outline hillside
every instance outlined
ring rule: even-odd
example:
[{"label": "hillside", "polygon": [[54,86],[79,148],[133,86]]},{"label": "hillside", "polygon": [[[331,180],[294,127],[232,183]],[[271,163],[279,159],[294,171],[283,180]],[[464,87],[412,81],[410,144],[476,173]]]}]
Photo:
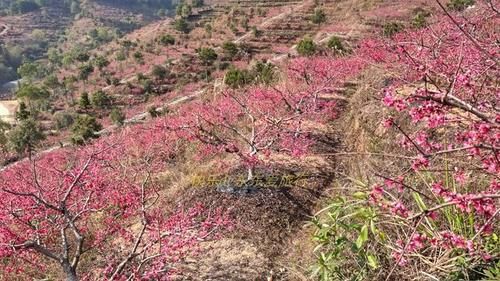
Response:
[{"label": "hillside", "polygon": [[[27,12],[8,1],[1,1],[0,36],[2,43],[0,66],[5,81],[22,78],[15,91],[5,90],[0,106],[0,193],[4,198],[0,205],[0,280],[495,280],[500,276],[499,189],[498,38],[499,14],[497,1],[452,0],[448,1],[298,0],[112,1],[72,1],[60,6],[51,1],[38,2]],[[22,62],[12,54],[24,55]],[[11,73],[15,66],[20,77]]]}]

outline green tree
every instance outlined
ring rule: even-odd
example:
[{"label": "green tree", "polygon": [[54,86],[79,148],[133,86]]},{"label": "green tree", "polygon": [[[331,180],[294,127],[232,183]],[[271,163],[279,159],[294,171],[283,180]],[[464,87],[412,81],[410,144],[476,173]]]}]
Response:
[{"label": "green tree", "polygon": [[306,56],[311,56],[315,54],[316,50],[316,46],[314,42],[311,38],[307,37],[306,37],[299,42],[297,46],[297,51],[299,55]]},{"label": "green tree", "polygon": [[101,70],[109,65],[109,61],[103,56],[97,56],[94,60],[94,64],[96,65],[99,70]]},{"label": "green tree", "polygon": [[267,85],[270,85],[277,81],[277,75],[275,70],[276,66],[271,63],[263,62],[258,62],[253,68],[253,72],[255,77],[254,79],[256,83]]},{"label": "green tree", "polygon": [[59,66],[62,64],[63,57],[58,49],[54,48],[49,48],[47,52],[47,56],[49,61],[53,64]]},{"label": "green tree", "polygon": [[75,121],[71,129],[72,135],[71,140],[74,144],[81,145],[85,144],[89,140],[98,137],[97,133],[102,129],[102,125],[98,123],[94,117],[87,115],[79,115]]},{"label": "green tree", "polygon": [[85,52],[78,52],[80,53],[76,54],[75,59],[78,61],[84,63],[82,62],[87,62],[90,58],[89,54]]},{"label": "green tree", "polygon": [[383,35],[389,37],[390,37],[404,29],[404,27],[401,23],[397,22],[389,22],[383,25]]},{"label": "green tree", "polygon": [[122,126],[126,118],[125,115],[120,108],[116,107],[114,108],[113,108],[110,114],[110,118],[114,124]]},{"label": "green tree", "polygon": [[189,33],[189,28],[188,24],[186,20],[182,18],[179,18],[174,21],[174,28],[178,31],[184,33]]},{"label": "green tree", "polygon": [[58,112],[54,114],[53,119],[55,123],[56,128],[59,130],[61,130],[70,127],[74,122],[74,114],[67,112],[61,111],[63,112]]},{"label": "green tree", "polygon": [[162,35],[159,39],[159,42],[163,45],[174,45],[175,43],[175,39],[172,35],[168,34],[164,34],[166,35]]},{"label": "green tree", "polygon": [[224,83],[230,87],[234,89],[243,87],[253,81],[253,76],[246,70],[241,70],[233,67],[226,72],[224,79]]},{"label": "green tree", "polygon": [[85,92],[81,94],[79,101],[79,105],[80,109],[84,110],[88,110],[89,109],[91,105],[88,93],[86,92]]},{"label": "green tree", "polygon": [[78,78],[83,81],[86,81],[90,75],[94,71],[94,67],[90,64],[84,64],[79,67],[79,73]]},{"label": "green tree", "polygon": [[200,7],[204,5],[204,1],[202,0],[192,0],[192,6],[195,7]]},{"label": "green tree", "polygon": [[233,60],[236,55],[238,54],[239,50],[237,44],[234,43],[230,41],[228,41],[223,44],[222,48],[225,55],[228,59]]},{"label": "green tree", "polygon": [[107,109],[111,106],[112,102],[112,100],[107,94],[100,90],[94,93],[91,98],[91,103],[94,108],[99,109]]},{"label": "green tree", "polygon": [[7,149],[8,139],[7,134],[8,130],[12,127],[7,123],[5,122],[0,119],[0,151],[4,151],[4,153]]},{"label": "green tree", "polygon": [[456,11],[462,11],[466,9],[466,8],[475,4],[475,1],[473,0],[452,0],[447,4],[448,8],[449,8]]},{"label": "green tree", "polygon": [[216,60],[218,56],[214,49],[210,48],[201,48],[197,50],[198,56],[202,62],[206,65],[210,65],[211,64]]},{"label": "green tree", "polygon": [[143,55],[140,51],[135,51],[137,52],[134,52],[133,56],[137,62],[142,64],[143,62],[144,64]]},{"label": "green tree", "polygon": [[9,142],[10,146],[16,153],[21,154],[26,152],[30,154],[41,141],[45,139],[45,136],[40,126],[34,119],[29,118],[24,120],[15,128],[8,134]]},{"label": "green tree", "polygon": [[326,15],[322,8],[316,8],[312,17],[311,16],[311,21],[315,24],[320,25],[325,22],[326,22]]},{"label": "green tree", "polygon": [[162,80],[166,78],[168,73],[168,70],[164,67],[160,65],[154,65],[152,71],[153,77],[154,75],[157,79]]},{"label": "green tree", "polygon": [[46,89],[35,86],[31,84],[29,84],[23,83],[19,89],[16,93],[17,98],[22,99],[29,101],[34,101],[42,99],[47,99],[50,95],[50,94]]},{"label": "green tree", "polygon": [[39,77],[40,75],[40,65],[36,63],[32,62],[28,62],[23,64],[17,69],[17,72],[21,78],[28,80],[34,80],[34,79]]},{"label": "green tree", "polygon": [[17,110],[15,115],[16,119],[16,120],[21,121],[28,119],[30,115],[30,113],[27,108],[27,106],[25,102],[21,101],[19,104],[18,110]]},{"label": "green tree", "polygon": [[341,39],[339,37],[333,36],[329,39],[329,40],[327,44],[328,48],[329,48],[336,54],[342,55],[343,54],[347,53],[347,50],[343,44]]}]

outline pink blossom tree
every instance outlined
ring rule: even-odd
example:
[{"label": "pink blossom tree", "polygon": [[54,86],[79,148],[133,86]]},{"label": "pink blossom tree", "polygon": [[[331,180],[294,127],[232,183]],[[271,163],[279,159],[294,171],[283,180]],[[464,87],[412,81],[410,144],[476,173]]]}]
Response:
[{"label": "pink blossom tree", "polygon": [[[400,241],[394,248],[393,255],[400,266],[408,264],[410,254],[431,247],[465,251],[470,259],[490,260],[493,252],[486,246],[498,220],[500,191],[498,180],[500,173],[500,115],[498,111],[499,90],[498,85],[498,57],[499,51],[495,37],[495,28],[499,23],[497,12],[482,4],[466,13],[466,17],[450,13],[440,2],[436,1],[444,13],[438,22],[424,29],[398,34],[389,41],[372,40],[365,42],[363,52],[375,62],[397,70],[400,74],[383,93],[383,102],[390,110],[384,126],[392,129],[401,137],[400,142],[407,152],[406,158],[412,159],[411,170],[402,174],[393,176],[379,175],[385,183],[375,186],[371,194],[371,200],[377,206],[407,221],[406,226],[402,223],[400,227],[409,234],[406,241]],[[473,231],[468,232],[446,225],[444,221],[450,210],[458,216],[468,216],[473,223]],[[442,224],[440,228],[434,225],[433,220],[439,220]],[[417,201],[407,200],[412,192]],[[410,180],[420,177],[424,182]],[[404,124],[411,120],[411,127]]]},{"label": "pink blossom tree", "polygon": [[214,235],[218,229],[229,226],[230,220],[219,210],[206,210],[202,205],[177,211],[170,215],[160,208],[161,198],[159,194],[161,188],[154,175],[164,167],[165,152],[173,143],[164,132],[143,127],[138,127],[102,140],[80,150],[59,150],[16,164],[0,173],[0,193],[2,197],[0,204],[0,257],[3,277],[15,279],[24,274],[33,277],[37,275],[33,270],[43,271],[55,264],[64,272],[67,280],[98,280],[147,279],[166,280],[172,273],[169,263],[175,262],[194,249],[199,241]]},{"label": "pink blossom tree", "polygon": [[201,146],[200,152],[205,155],[213,155],[219,153],[227,153],[236,155],[247,168],[247,179],[251,180],[254,176],[254,169],[263,157],[268,157],[272,152],[283,153],[296,157],[305,154],[313,143],[312,128],[306,124],[335,118],[336,101],[323,99],[320,95],[334,92],[337,86],[360,69],[361,61],[357,60],[336,60],[328,58],[316,58],[309,60],[302,59],[293,61],[287,75],[287,80],[275,87],[269,88],[252,88],[241,91],[225,91],[212,100],[204,102],[197,102],[180,110],[176,117],[170,117],[167,126],[170,130],[176,131],[180,137],[199,142]]}]

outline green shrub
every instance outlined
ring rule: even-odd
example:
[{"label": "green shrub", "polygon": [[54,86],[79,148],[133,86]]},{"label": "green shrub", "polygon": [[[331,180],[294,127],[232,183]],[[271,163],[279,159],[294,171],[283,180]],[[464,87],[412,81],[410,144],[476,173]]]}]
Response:
[{"label": "green shrub", "polygon": [[181,18],[174,20],[174,28],[178,31],[184,33],[189,33],[189,28],[188,24],[186,20],[182,18]]},{"label": "green shrub", "polygon": [[473,0],[452,0],[447,4],[448,8],[449,8],[456,11],[462,11],[466,9],[466,8],[475,4],[475,1]]},{"label": "green shrub", "polygon": [[81,115],[77,117],[77,118],[71,129],[72,133],[71,140],[74,144],[81,145],[85,144],[88,140],[99,137],[96,133],[102,129],[102,125],[98,123],[95,118],[88,115]]},{"label": "green shrub", "polygon": [[389,22],[383,25],[383,35],[389,37],[390,37],[404,29],[404,27],[401,23],[397,22]]},{"label": "green shrub", "polygon": [[[312,275],[319,280],[374,280],[374,272],[380,265],[380,256],[384,254],[379,249],[372,246],[374,240],[383,239],[385,234],[377,229],[377,224],[380,219],[372,208],[366,203],[360,205],[360,200],[354,199],[348,199],[341,197],[338,198],[321,212],[316,215],[312,222],[316,229],[313,238],[314,243],[317,245],[314,251],[316,258],[316,262],[312,269]],[[367,195],[362,193],[359,195],[364,197]]]},{"label": "green shrub", "polygon": [[85,92],[81,94],[79,101],[79,105],[80,109],[85,110],[89,109],[91,105],[91,104],[88,93],[86,92]]},{"label": "green shrub", "polygon": [[332,50],[335,54],[342,55],[348,52],[347,51],[346,47],[343,44],[341,39],[338,37],[334,36],[330,38],[327,44],[328,48]]},{"label": "green shrub", "polygon": [[8,134],[9,142],[10,146],[13,150],[19,154],[26,152],[31,153],[37,144],[44,140],[45,136],[40,126],[34,119],[29,118],[24,120]]},{"label": "green shrub", "polygon": [[239,50],[237,44],[234,43],[230,41],[228,41],[223,44],[222,48],[225,55],[229,60],[233,60],[236,55],[238,54]]},{"label": "green shrub", "polygon": [[53,119],[55,123],[56,129],[60,130],[63,129],[68,128],[73,125],[74,121],[74,116],[72,113],[64,112],[58,112],[54,115]]},{"label": "green shrub", "polygon": [[112,98],[102,91],[98,91],[92,95],[91,100],[91,106],[97,109],[107,109],[111,106],[112,102]]},{"label": "green shrub", "polygon": [[314,24],[318,24],[319,25],[325,22],[326,22],[326,15],[322,8],[316,8],[312,17],[311,16],[311,20]]},{"label": "green shrub", "polygon": [[153,77],[154,75],[157,79],[162,80],[166,78],[168,74],[168,69],[160,65],[154,65],[152,71]]},{"label": "green shrub", "polygon": [[126,117],[125,116],[125,115],[120,108],[117,107],[113,108],[113,109],[110,114],[110,118],[115,125],[123,125],[124,122]]},{"label": "green shrub", "polygon": [[427,11],[423,9],[416,9],[414,12],[414,16],[411,22],[411,25],[415,28],[422,28],[426,26],[427,26],[427,19],[430,15],[431,14]]},{"label": "green shrub", "polygon": [[252,82],[253,80],[253,76],[246,70],[241,70],[233,67],[225,73],[224,83],[230,87],[235,89],[238,88],[242,87]]},{"label": "green shrub", "polygon": [[172,35],[168,34],[164,35],[162,35],[159,40],[160,43],[164,45],[174,45],[175,43],[175,39]]},{"label": "green shrub", "polygon": [[299,55],[304,56],[311,56],[315,54],[316,50],[316,46],[314,42],[311,38],[307,37],[306,37],[299,42],[297,46],[297,51]]},{"label": "green shrub", "polygon": [[269,85],[273,84],[277,79],[277,74],[275,70],[277,68],[272,63],[262,62],[258,62],[253,68],[252,70],[254,77],[255,82],[260,84]]},{"label": "green shrub", "polygon": [[203,63],[207,65],[209,65],[213,63],[217,58],[218,56],[214,49],[210,48],[205,48],[205,47],[197,50],[198,56]]}]

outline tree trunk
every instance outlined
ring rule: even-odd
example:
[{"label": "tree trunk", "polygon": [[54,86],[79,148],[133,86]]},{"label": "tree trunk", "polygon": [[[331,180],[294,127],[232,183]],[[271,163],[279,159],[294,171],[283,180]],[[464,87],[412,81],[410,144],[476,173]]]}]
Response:
[{"label": "tree trunk", "polygon": [[76,270],[68,264],[63,264],[63,268],[66,275],[66,280],[69,281],[78,281],[79,279],[76,273]]},{"label": "tree trunk", "polygon": [[253,179],[254,175],[254,169],[253,167],[249,167],[248,170],[248,172],[247,181],[251,181]]}]

